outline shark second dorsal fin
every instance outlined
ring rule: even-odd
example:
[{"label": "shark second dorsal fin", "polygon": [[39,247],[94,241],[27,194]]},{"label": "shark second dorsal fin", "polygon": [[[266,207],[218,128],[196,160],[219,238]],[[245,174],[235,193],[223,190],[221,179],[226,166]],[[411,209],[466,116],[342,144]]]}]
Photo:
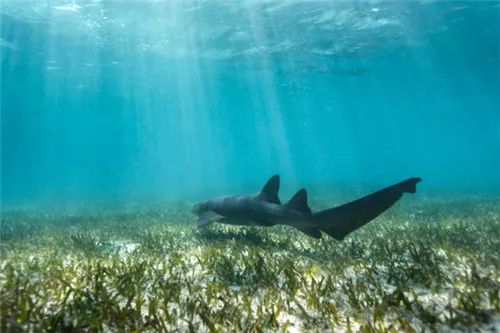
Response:
[{"label": "shark second dorsal fin", "polygon": [[293,209],[299,211],[303,213],[311,213],[311,210],[308,205],[307,200],[307,190],[305,189],[300,189],[286,204],[286,206],[291,209]]},{"label": "shark second dorsal fin", "polygon": [[280,185],[280,176],[278,175],[274,175],[269,179],[258,194],[257,197],[261,200],[266,201],[277,204],[281,204],[281,202],[279,198],[278,193]]}]

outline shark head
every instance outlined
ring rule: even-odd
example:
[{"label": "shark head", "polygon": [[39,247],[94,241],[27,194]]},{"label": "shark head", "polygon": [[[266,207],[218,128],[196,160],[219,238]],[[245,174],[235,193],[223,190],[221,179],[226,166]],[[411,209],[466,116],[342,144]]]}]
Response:
[{"label": "shark head", "polygon": [[201,215],[205,212],[211,210],[211,206],[209,201],[204,201],[195,204],[192,209],[193,214],[197,215],[195,216],[199,216]]},{"label": "shark head", "polygon": [[192,211],[198,218],[198,226],[203,226],[222,219],[224,217],[215,212],[215,208],[216,204],[212,201],[204,201],[199,203],[198,203],[193,206]]}]

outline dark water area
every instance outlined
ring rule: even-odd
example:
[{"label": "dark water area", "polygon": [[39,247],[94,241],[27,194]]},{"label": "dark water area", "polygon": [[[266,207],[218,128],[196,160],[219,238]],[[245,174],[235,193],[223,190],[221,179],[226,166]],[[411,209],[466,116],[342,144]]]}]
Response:
[{"label": "dark water area", "polygon": [[499,194],[500,184],[500,92],[500,9],[497,2],[358,2],[354,3],[320,2],[180,2],[111,3],[99,2],[3,2],[1,8],[1,26],[2,202],[6,205],[35,203],[41,205],[101,202],[119,202],[161,200],[193,200],[217,193],[253,191],[275,172],[282,175],[284,190],[292,193],[297,187],[308,186],[323,192],[335,192],[338,187],[357,187],[367,191],[416,175],[425,179],[421,190],[439,193]]}]

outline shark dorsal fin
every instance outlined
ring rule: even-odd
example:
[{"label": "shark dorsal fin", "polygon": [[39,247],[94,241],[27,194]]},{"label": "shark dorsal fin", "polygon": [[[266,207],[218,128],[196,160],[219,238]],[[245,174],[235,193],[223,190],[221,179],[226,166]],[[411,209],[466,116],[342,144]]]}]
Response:
[{"label": "shark dorsal fin", "polygon": [[311,213],[311,210],[308,205],[307,200],[307,193],[306,189],[301,189],[287,202],[286,206],[289,208],[305,213]]},{"label": "shark dorsal fin", "polygon": [[258,194],[257,197],[261,200],[266,201],[277,204],[281,204],[281,202],[278,196],[278,193],[280,185],[280,176],[278,175],[274,175],[269,179]]}]

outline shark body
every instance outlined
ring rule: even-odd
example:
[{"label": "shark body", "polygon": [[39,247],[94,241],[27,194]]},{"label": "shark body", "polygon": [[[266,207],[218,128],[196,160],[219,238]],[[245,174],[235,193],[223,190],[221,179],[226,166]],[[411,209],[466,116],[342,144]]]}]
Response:
[{"label": "shark body", "polygon": [[269,179],[260,192],[254,195],[242,196],[232,196],[220,197],[199,203],[193,208],[193,212],[198,216],[198,226],[204,226],[216,222],[237,225],[271,226],[278,225],[290,225],[311,237],[319,239],[321,235],[321,231],[338,240],[342,240],[350,233],[366,224],[388,209],[400,199],[404,193],[416,193],[416,184],[422,180],[417,177],[411,178],[390,186],[354,201],[332,208],[313,213],[307,203],[307,189],[301,189],[285,204],[281,204],[278,194],[280,183],[280,175],[274,175]]}]

